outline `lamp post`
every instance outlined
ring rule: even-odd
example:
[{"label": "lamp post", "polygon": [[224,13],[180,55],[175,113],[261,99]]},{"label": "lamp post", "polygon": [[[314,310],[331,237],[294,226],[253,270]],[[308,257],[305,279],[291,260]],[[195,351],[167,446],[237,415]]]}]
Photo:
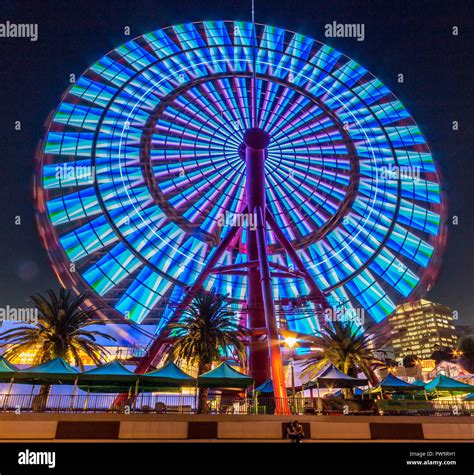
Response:
[{"label": "lamp post", "polygon": [[291,378],[292,392],[293,403],[296,410],[296,393],[295,386],[294,363],[294,347],[296,346],[297,340],[296,338],[292,337],[286,337],[285,342],[288,347],[290,351],[290,355],[291,355],[289,362],[290,362]]}]

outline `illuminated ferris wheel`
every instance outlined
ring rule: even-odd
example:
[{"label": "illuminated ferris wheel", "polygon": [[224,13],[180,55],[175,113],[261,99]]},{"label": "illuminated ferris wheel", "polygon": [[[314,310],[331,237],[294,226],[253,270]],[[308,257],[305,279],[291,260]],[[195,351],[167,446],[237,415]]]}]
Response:
[{"label": "illuminated ferris wheel", "polygon": [[[186,303],[197,289],[214,289],[247,310],[250,328],[266,327],[270,340],[276,331],[275,311],[289,314],[296,298],[313,311],[285,321],[292,331],[309,334],[323,326],[320,310],[333,306],[351,310],[363,308],[367,319],[379,323],[401,302],[423,292],[434,280],[444,237],[444,209],[437,171],[427,144],[415,122],[399,100],[364,67],[330,47],[305,36],[271,26],[235,21],[211,21],[178,25],[145,34],[111,51],[90,67],[65,94],[48,124],[47,133],[39,155],[36,193],[40,230],[60,282],[79,290],[92,289],[94,301],[107,306],[104,311],[138,323],[156,321],[158,336],[178,311],[170,302]],[[150,364],[158,351],[156,344],[145,364]],[[262,369],[255,356],[254,373]]]}]

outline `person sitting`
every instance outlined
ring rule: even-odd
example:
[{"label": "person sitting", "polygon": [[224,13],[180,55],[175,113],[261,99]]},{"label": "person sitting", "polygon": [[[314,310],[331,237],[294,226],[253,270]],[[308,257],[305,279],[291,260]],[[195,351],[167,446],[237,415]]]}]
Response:
[{"label": "person sitting", "polygon": [[299,422],[295,420],[295,421],[289,423],[286,429],[287,437],[289,439],[294,443],[300,443],[301,441],[304,437],[304,431],[302,426]]}]

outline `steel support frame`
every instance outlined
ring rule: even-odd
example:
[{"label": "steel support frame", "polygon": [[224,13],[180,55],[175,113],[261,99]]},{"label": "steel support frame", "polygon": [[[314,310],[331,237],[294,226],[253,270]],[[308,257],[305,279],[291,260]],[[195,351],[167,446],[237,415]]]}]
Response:
[{"label": "steel support frame", "polygon": [[153,363],[166,339],[169,337],[169,323],[178,321],[183,311],[191,302],[196,293],[202,288],[202,285],[217,263],[234,237],[239,228],[235,227],[230,229],[230,230],[226,236],[221,242],[212,256],[192,286],[188,290],[178,309],[177,308],[167,325],[162,331],[160,335],[154,340],[143,359],[136,368],[135,372],[140,374],[146,372]]},{"label": "steel support frame", "polygon": [[[244,135],[246,174],[246,192],[247,206],[249,215],[247,221],[247,245],[248,259],[252,261],[257,259],[259,263],[258,268],[253,267],[248,269],[248,315],[251,328],[257,328],[265,326],[267,330],[266,349],[262,348],[262,340],[253,334],[251,342],[250,370],[258,385],[266,379],[271,367],[271,375],[276,403],[276,413],[281,414],[290,414],[289,410],[278,331],[275,314],[270,268],[266,248],[266,216],[265,162],[269,140],[269,135],[261,129],[255,128],[246,131]],[[252,214],[257,227],[250,227]]]},{"label": "steel support frame", "polygon": [[[279,270],[273,274],[288,277],[300,277],[305,280],[314,296],[323,308],[330,308],[328,301],[309,273],[293,247],[279,227],[266,205],[265,174],[265,160],[270,136],[260,129],[249,129],[244,135],[244,157],[246,165],[246,195],[247,205],[241,213],[253,214],[257,227],[250,227],[251,220],[247,218],[247,263],[235,265],[216,267],[220,258],[232,242],[240,228],[236,226],[230,229],[194,283],[188,290],[178,308],[159,336],[154,340],[147,353],[136,369],[135,373],[143,373],[153,364],[162,347],[169,338],[169,323],[177,321],[209,275],[213,273],[245,273],[248,278],[247,307],[248,315],[248,327],[255,330],[250,337],[249,370],[258,384],[272,377],[277,414],[290,414],[280,347],[279,332],[276,320],[270,268]],[[297,268],[296,272],[282,266],[269,262],[267,253],[266,224],[271,228],[279,242]]]}]

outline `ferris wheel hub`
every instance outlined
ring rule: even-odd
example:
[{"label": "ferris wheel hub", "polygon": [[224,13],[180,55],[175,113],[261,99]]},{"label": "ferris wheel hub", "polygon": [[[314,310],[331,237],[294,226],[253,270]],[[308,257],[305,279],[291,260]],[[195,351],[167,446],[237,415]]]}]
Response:
[{"label": "ferris wheel hub", "polygon": [[243,139],[246,146],[251,148],[255,150],[263,150],[267,148],[270,142],[270,135],[262,129],[258,128],[249,128],[244,134]]}]

